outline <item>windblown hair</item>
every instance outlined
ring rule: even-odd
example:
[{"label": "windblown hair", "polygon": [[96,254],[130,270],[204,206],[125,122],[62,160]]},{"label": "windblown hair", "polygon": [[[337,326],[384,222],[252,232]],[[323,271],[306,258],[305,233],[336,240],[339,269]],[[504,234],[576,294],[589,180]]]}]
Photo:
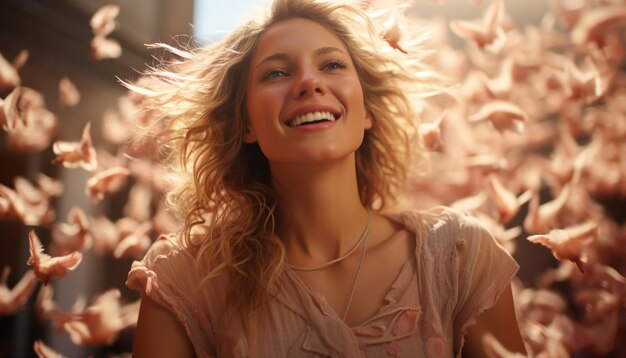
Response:
[{"label": "windblown hair", "polygon": [[409,95],[420,87],[420,68],[416,60],[399,61],[400,52],[391,48],[381,37],[381,32],[362,10],[348,4],[307,0],[275,0],[269,13],[262,18],[245,23],[223,39],[201,48],[180,50],[164,45],[160,45],[179,57],[147,72],[146,85],[128,85],[142,97],[144,102],[166,128],[160,136],[163,151],[167,156],[167,161],[182,177],[168,196],[168,203],[184,222],[180,233],[186,245],[198,248],[198,262],[208,268],[206,279],[225,273],[229,283],[229,301],[248,316],[258,311],[274,294],[285,260],[284,246],[275,233],[279,212],[267,161],[257,144],[245,144],[243,139],[246,128],[246,87],[249,64],[258,41],[268,26],[285,19],[298,17],[312,20],[324,26],[344,41],[355,64],[363,90],[366,108],[373,117],[373,127],[365,132],[363,143],[355,155],[360,198],[364,206],[377,210],[388,207],[405,183],[408,164],[416,161],[415,155],[422,156],[416,133],[418,123]]}]

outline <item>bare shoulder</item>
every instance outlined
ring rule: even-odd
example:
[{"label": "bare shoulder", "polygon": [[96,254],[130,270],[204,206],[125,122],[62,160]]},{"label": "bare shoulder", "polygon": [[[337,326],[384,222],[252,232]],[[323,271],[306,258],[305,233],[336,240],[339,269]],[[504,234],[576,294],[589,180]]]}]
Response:
[{"label": "bare shoulder", "polygon": [[183,327],[171,312],[154,301],[148,296],[144,294],[142,297],[138,321],[135,336],[135,341],[133,351],[133,357],[194,357],[195,355],[193,347]]}]

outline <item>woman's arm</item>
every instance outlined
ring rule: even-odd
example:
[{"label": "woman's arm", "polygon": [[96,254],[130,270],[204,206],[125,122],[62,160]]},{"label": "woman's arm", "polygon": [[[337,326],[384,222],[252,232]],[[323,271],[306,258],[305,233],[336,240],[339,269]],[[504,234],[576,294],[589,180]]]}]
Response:
[{"label": "woman's arm", "polygon": [[471,327],[465,337],[465,343],[463,349],[463,356],[472,358],[477,357],[488,357],[485,352],[482,343],[482,337],[484,333],[489,332],[509,351],[526,355],[525,347],[520,332],[515,313],[512,291],[510,286],[503,291],[495,305],[478,317],[476,325]]},{"label": "woman's arm", "polygon": [[137,358],[148,357],[195,357],[194,349],[182,325],[180,324],[172,313],[160,305],[154,302],[151,298],[144,294],[142,297],[135,337],[133,352],[133,357]]}]

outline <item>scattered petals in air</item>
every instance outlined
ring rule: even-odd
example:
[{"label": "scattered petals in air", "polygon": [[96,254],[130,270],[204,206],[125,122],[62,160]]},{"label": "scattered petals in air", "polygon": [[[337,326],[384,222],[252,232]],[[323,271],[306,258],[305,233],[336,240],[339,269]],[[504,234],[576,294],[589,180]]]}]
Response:
[{"label": "scattered petals in air", "polygon": [[95,12],[90,20],[90,25],[95,36],[96,35],[105,36],[109,34],[115,30],[116,26],[115,18],[119,15],[120,10],[119,6],[115,5],[105,5]]},{"label": "scattered petals in air", "polygon": [[524,130],[524,125],[528,118],[524,110],[512,103],[507,101],[491,101],[482,106],[478,112],[469,117],[470,121],[476,122],[483,121],[487,121],[497,130],[501,132],[507,130],[511,130],[517,133],[522,133]]},{"label": "scattered petals in air", "polygon": [[90,133],[90,122],[88,122],[83,131],[82,137],[80,142],[72,142],[58,141],[53,144],[53,151],[56,155],[56,157],[52,162],[55,164],[61,164],[65,167],[72,168],[79,166],[88,171],[94,171],[98,166],[96,152],[93,145]]},{"label": "scattered petals in air", "polygon": [[69,211],[67,218],[67,223],[55,223],[52,228],[52,243],[51,252],[57,255],[64,255],[76,251],[84,251],[90,248],[92,244],[92,239],[89,222],[87,216],[80,207],[76,206]]},{"label": "scattered petals in air", "polygon": [[10,101],[5,100],[9,105],[9,118],[3,115],[4,129],[7,133],[7,144],[10,149],[20,152],[32,152],[41,151],[49,145],[57,125],[57,117],[45,107],[45,102],[42,94],[30,88],[22,87],[11,93],[16,97],[12,97]]},{"label": "scattered petals in air", "polygon": [[19,281],[12,289],[8,288],[7,283],[10,272],[10,266],[4,266],[0,280],[0,316],[13,314],[23,307],[28,300],[32,292],[36,285],[37,279],[32,270],[28,270]]},{"label": "scattered petals in air", "polygon": [[93,59],[98,60],[118,58],[122,55],[122,48],[118,41],[98,35],[92,39],[91,44],[91,52]]},{"label": "scattered petals in air", "polygon": [[385,31],[383,35],[383,39],[393,48],[403,53],[407,54],[407,52],[400,43],[402,39],[402,31],[401,26],[399,22],[398,16],[392,16],[388,21],[385,27]]},{"label": "scattered petals in air", "polygon": [[35,311],[40,320],[45,320],[52,319],[59,312],[59,308],[53,298],[54,294],[54,290],[53,285],[45,285],[41,287],[35,302]]},{"label": "scattered petals in air", "polygon": [[591,9],[582,14],[580,19],[571,32],[571,39],[574,44],[582,44],[588,42],[593,42],[603,46],[606,34],[616,27],[626,27],[626,8],[623,4],[619,5]]},{"label": "scattered petals in air", "polygon": [[557,216],[562,210],[567,202],[571,191],[570,186],[566,186],[558,195],[554,200],[539,205],[539,197],[536,193],[530,200],[527,216],[525,217],[523,225],[527,233],[536,233],[547,232],[555,226]]},{"label": "scattered petals in air", "polygon": [[27,50],[22,50],[16,57],[13,63],[8,62],[6,58],[0,53],[0,89],[7,88],[13,88],[19,86],[21,82],[21,79],[17,71],[24,65],[28,58],[29,54]]},{"label": "scattered petals in air", "polygon": [[123,167],[113,167],[97,173],[87,180],[86,194],[94,200],[103,200],[105,193],[112,192],[119,190],[123,181],[130,173],[128,169]]},{"label": "scattered petals in air", "polygon": [[17,104],[19,99],[20,93],[20,87],[16,87],[4,100],[0,100],[0,105],[2,110],[0,113],[0,123],[3,129],[7,131],[16,128],[20,119]]},{"label": "scattered petals in air", "polygon": [[93,218],[90,222],[93,239],[93,247],[95,252],[101,255],[112,253],[117,246],[120,240],[120,235],[119,230],[115,223],[104,216],[100,217]]},{"label": "scattered petals in air", "polygon": [[504,6],[502,0],[493,0],[488,8],[482,18],[474,21],[456,20],[450,22],[450,26],[453,32],[464,39],[472,41],[482,48],[489,47],[493,48],[494,52],[498,52],[499,49],[503,44],[506,38],[506,35],[502,26],[502,22],[504,15]]},{"label": "scattered petals in air", "polygon": [[39,187],[42,192],[48,197],[56,197],[60,196],[63,192],[64,188],[63,182],[60,180],[51,178],[42,173],[38,173],[36,180]]},{"label": "scattered petals in air", "polygon": [[92,304],[82,312],[71,317],[63,326],[64,330],[68,332],[73,343],[80,346],[93,345],[106,345],[110,344],[117,339],[120,331],[133,323],[124,319],[122,315],[122,307],[120,303],[120,292],[116,289],[112,289],[102,294],[95,299]]},{"label": "scattered petals in air", "polygon": [[494,174],[489,174],[487,182],[487,190],[490,195],[499,215],[500,221],[506,223],[516,215],[519,210],[520,206],[530,199],[530,190],[523,193],[518,197],[512,192],[505,188],[499,179]]},{"label": "scattered petals in air", "polygon": [[73,107],[77,105],[80,101],[81,95],[74,83],[67,77],[62,77],[59,82],[59,105],[62,107]]},{"label": "scattered petals in air", "polygon": [[34,343],[34,347],[33,348],[35,353],[37,354],[38,358],[64,358],[65,356],[53,350],[53,349],[49,347],[40,340],[36,340]]},{"label": "scattered petals in air", "polygon": [[151,244],[151,240],[148,234],[152,229],[152,223],[149,221],[141,222],[125,217],[117,221],[116,225],[119,234],[119,238],[112,255],[116,258],[131,257],[139,259],[143,256]]},{"label": "scattered petals in air", "polygon": [[79,265],[82,260],[82,253],[78,252],[73,252],[67,255],[56,257],[52,257],[44,253],[43,247],[34,230],[29,231],[29,246],[30,256],[27,262],[29,265],[33,267],[36,277],[44,284],[48,284],[51,279],[60,279],[65,277],[69,271],[73,270]]},{"label": "scattered petals in air", "polygon": [[556,14],[563,25],[568,29],[572,29],[576,24],[579,20],[584,11],[587,6],[586,1],[558,0],[553,0],[552,5]]},{"label": "scattered petals in air", "polygon": [[437,118],[434,122],[430,123],[424,123],[420,124],[419,131],[421,138],[423,143],[426,148],[432,151],[441,151],[443,148],[443,142],[441,136],[441,125],[445,117],[445,112],[440,115]]},{"label": "scattered petals in air", "polygon": [[[626,299],[625,256],[626,226],[612,214],[626,195],[626,46],[626,3],[622,0],[550,0],[550,11],[536,21],[515,23],[504,8],[512,2],[504,0],[460,0],[464,6],[480,5],[486,11],[477,19],[456,17],[452,22],[411,17],[422,7],[417,0],[351,0],[369,13],[381,42],[381,54],[403,66],[417,65],[418,77],[429,84],[427,66],[445,77],[442,91],[436,86],[413,98],[412,86],[406,87],[420,125],[417,137],[428,151],[430,169],[419,166],[410,169],[407,193],[400,204],[413,211],[443,204],[473,215],[511,255],[525,238],[548,246],[561,262],[537,276],[534,287],[523,288],[520,280],[515,285],[520,310],[519,323],[530,357],[564,357],[588,354],[601,356],[614,352],[623,357],[626,347],[620,340],[625,327],[624,310]],[[92,247],[94,253],[112,260],[143,257],[155,234],[177,232],[181,225],[166,208],[163,199],[179,182],[160,162],[163,152],[156,150],[155,141],[167,128],[178,130],[177,124],[166,126],[179,106],[157,104],[169,90],[169,77],[142,76],[108,109],[94,111],[105,114],[92,124],[107,146],[96,151],[97,163],[84,159],[92,173],[85,190],[94,201],[119,190],[113,201],[126,200],[121,218],[98,214],[93,218],[77,207],[56,223],[53,198],[64,192],[60,180],[41,175],[15,178],[15,188],[0,184],[0,218],[16,221],[20,224],[43,226],[53,236],[48,252],[53,255],[81,253]],[[15,59],[0,57],[0,122],[2,139],[11,152],[36,152],[46,150],[54,137],[59,119],[46,107],[43,94],[19,84],[38,77],[24,65],[29,53],[23,50]],[[88,308],[84,292],[79,292],[74,306],[67,312],[53,299],[53,285],[44,285],[39,292],[34,308],[39,318],[59,330],[66,330],[77,344],[98,345],[113,343],[122,328],[135,325],[139,303],[119,304],[119,292],[105,293]],[[121,57],[122,49],[114,36],[119,6],[104,6],[91,19],[93,59]],[[514,356],[489,335],[484,342],[488,355],[505,357]],[[76,103],[76,97],[59,82],[59,107]],[[166,45],[151,45],[168,52],[183,62],[194,54]],[[56,82],[44,86],[41,79],[33,83],[56,96]],[[531,262],[540,270],[556,263],[548,258]],[[99,87],[82,93],[83,100],[99,94]],[[453,0],[429,0],[424,2],[456,6]],[[462,38],[461,46],[450,41],[450,31]],[[524,245],[524,256],[527,249],[547,251],[546,247]],[[0,286],[2,301],[10,290]],[[148,277],[148,291],[154,284],[154,277]],[[35,272],[26,275],[36,279]]]},{"label": "scattered petals in air", "polygon": [[583,267],[585,256],[583,251],[586,244],[598,235],[598,225],[594,222],[590,221],[564,229],[553,229],[547,234],[533,235],[526,238],[533,243],[538,243],[550,248],[555,257],[560,260],[569,260],[575,263],[581,272],[584,272]]},{"label": "scattered petals in air", "polygon": [[103,139],[110,143],[118,145],[125,143],[130,139],[133,134],[132,130],[127,122],[123,120],[122,116],[116,111],[108,110],[104,112],[101,123],[101,132]]},{"label": "scattered petals in air", "polygon": [[1,184],[0,185],[0,217],[8,217],[18,219],[24,224],[36,226],[50,223],[55,217],[55,212],[53,208],[50,204],[50,196],[43,191],[33,186],[25,179],[19,176],[14,178],[15,186],[15,191]]}]

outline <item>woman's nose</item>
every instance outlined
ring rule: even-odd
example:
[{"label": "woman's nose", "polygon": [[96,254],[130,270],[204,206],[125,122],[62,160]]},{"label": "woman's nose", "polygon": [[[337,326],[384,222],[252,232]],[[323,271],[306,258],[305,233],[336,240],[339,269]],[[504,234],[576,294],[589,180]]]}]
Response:
[{"label": "woman's nose", "polygon": [[299,77],[294,89],[294,95],[296,98],[300,98],[317,95],[323,95],[325,91],[324,85],[320,79],[318,74],[311,70],[304,70]]}]

